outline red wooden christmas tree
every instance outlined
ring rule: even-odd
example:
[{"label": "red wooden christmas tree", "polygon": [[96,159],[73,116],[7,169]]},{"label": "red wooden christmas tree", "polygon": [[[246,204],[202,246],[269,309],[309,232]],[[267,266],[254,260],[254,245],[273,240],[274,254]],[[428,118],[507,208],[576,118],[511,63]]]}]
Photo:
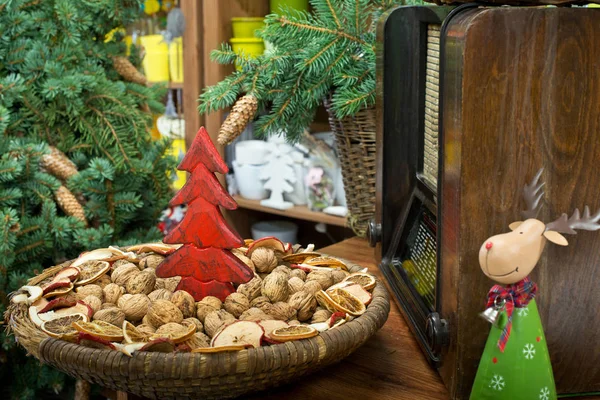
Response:
[{"label": "red wooden christmas tree", "polygon": [[203,126],[198,132],[191,147],[178,167],[179,170],[190,172],[191,175],[184,186],[170,202],[171,206],[188,204],[188,209],[184,218],[164,239],[165,243],[176,244],[183,243],[184,245],[164,260],[156,269],[156,276],[163,278],[177,276],[183,277],[176,289],[188,291],[198,301],[209,295],[224,299],[235,290],[233,284],[247,283],[255,274],[228,249],[244,246],[244,241],[225,221],[221,213],[219,206],[232,210],[237,208],[237,204],[218,182],[214,172],[226,174],[228,170]]}]

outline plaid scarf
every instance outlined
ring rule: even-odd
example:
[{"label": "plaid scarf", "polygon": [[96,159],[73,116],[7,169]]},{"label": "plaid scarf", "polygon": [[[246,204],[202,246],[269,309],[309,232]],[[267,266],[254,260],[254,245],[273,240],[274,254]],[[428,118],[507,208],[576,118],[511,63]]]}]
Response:
[{"label": "plaid scarf", "polygon": [[537,291],[537,285],[531,281],[528,276],[516,284],[504,286],[500,285],[494,285],[488,293],[488,299],[486,307],[493,306],[497,298],[505,301],[504,307],[507,315],[507,321],[502,332],[497,344],[501,352],[503,352],[510,336],[512,325],[512,318],[514,307],[521,308],[527,307],[529,303],[534,297]]}]

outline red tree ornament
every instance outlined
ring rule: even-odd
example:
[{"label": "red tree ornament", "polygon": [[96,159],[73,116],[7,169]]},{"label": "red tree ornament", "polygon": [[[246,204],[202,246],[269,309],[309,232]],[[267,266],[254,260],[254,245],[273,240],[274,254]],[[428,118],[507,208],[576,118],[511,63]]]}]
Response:
[{"label": "red tree ornament", "polygon": [[198,301],[207,296],[215,296],[222,300],[235,291],[233,284],[241,284],[250,281],[254,275],[248,267],[228,250],[243,246],[244,242],[237,232],[229,227],[222,216],[219,206],[233,211],[238,205],[219,183],[214,173],[227,173],[228,168],[221,158],[204,127],[198,132],[188,152],[178,167],[179,170],[190,172],[191,175],[184,186],[170,202],[170,206],[188,204],[188,209],[183,219],[164,239],[164,243],[177,244],[185,244],[164,260],[156,269],[156,276],[163,278],[178,276],[183,277],[176,290],[186,290]]}]

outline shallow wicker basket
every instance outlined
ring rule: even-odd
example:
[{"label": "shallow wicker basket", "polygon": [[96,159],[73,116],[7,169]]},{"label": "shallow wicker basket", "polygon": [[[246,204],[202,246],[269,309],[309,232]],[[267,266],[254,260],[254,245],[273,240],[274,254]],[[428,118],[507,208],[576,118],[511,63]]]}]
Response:
[{"label": "shallow wicker basket", "polygon": [[362,109],[354,116],[338,119],[331,110],[330,101],[326,99],[325,106],[329,115],[329,124],[335,136],[341,164],[345,194],[347,200],[348,214],[347,221],[349,226],[357,235],[365,237],[368,223],[374,214],[376,198],[376,112],[374,107]]},{"label": "shallow wicker basket", "polygon": [[[74,377],[112,389],[131,393],[153,399],[200,399],[229,398],[283,384],[343,359],[365,343],[386,321],[390,306],[387,292],[379,281],[373,291],[373,301],[368,305],[366,313],[350,322],[312,338],[275,345],[233,352],[208,354],[188,353],[164,353],[142,352],[136,353],[131,358],[118,351],[94,349],[56,339],[50,338],[37,328],[28,317],[27,306],[12,304],[7,312],[10,327],[19,343],[40,360]],[[356,271],[363,267],[352,265],[349,270]]]}]

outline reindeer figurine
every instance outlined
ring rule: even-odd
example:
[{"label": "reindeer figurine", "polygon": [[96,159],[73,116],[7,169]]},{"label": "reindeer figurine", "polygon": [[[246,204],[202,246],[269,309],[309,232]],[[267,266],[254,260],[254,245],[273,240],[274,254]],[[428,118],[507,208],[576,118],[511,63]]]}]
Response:
[{"label": "reindeer figurine", "polygon": [[484,242],[479,251],[479,263],[484,274],[498,284],[493,286],[488,295],[487,308],[481,315],[492,324],[470,396],[470,400],[490,400],[494,399],[513,400],[529,399],[544,400],[555,400],[557,396],[552,369],[542,325],[534,297],[538,286],[527,277],[538,263],[547,241],[565,247],[569,244],[561,233],[576,234],[576,229],[592,231],[600,229],[600,210],[593,217],[586,205],[582,217],[577,208],[569,219],[566,213],[553,222],[546,224],[536,218],[541,208],[542,188],[544,184],[539,182],[544,169],[540,169],[529,185],[525,185],[523,193],[527,208],[521,215],[526,219],[509,224],[510,232],[493,236]]}]

